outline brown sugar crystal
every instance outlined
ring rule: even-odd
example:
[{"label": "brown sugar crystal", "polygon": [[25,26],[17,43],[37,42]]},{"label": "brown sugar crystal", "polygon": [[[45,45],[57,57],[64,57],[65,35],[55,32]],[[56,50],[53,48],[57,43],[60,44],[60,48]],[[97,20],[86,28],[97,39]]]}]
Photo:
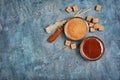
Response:
[{"label": "brown sugar crystal", "polygon": [[67,7],[66,10],[68,13],[72,12],[72,8],[71,7]]},{"label": "brown sugar crystal", "polygon": [[74,43],[71,44],[71,49],[76,49],[76,44]]},{"label": "brown sugar crystal", "polygon": [[95,9],[96,11],[100,11],[101,9],[101,5],[96,5]]},{"label": "brown sugar crystal", "polygon": [[93,28],[94,27],[94,23],[91,23],[90,21],[89,26],[91,28]]},{"label": "brown sugar crystal", "polygon": [[104,26],[103,26],[99,24],[95,24],[94,26],[94,30],[95,29],[99,31],[103,31],[104,30]]},{"label": "brown sugar crystal", "polygon": [[92,16],[87,16],[86,19],[86,21],[90,22],[92,20]]},{"label": "brown sugar crystal", "polygon": [[73,11],[78,11],[78,6],[74,5],[76,6],[73,6]]},{"label": "brown sugar crystal", "polygon": [[72,43],[68,40],[66,40],[65,43],[66,46],[70,46],[70,43]]},{"label": "brown sugar crystal", "polygon": [[99,21],[99,19],[97,18],[93,18],[92,22],[94,23],[98,23]]},{"label": "brown sugar crystal", "polygon": [[104,29],[104,26],[99,26],[98,30],[101,31],[105,30]]},{"label": "brown sugar crystal", "polygon": [[95,29],[94,28],[90,28],[89,31],[91,32],[95,32]]},{"label": "brown sugar crystal", "polygon": [[94,27],[94,29],[98,29],[100,25],[99,24],[95,24]]}]

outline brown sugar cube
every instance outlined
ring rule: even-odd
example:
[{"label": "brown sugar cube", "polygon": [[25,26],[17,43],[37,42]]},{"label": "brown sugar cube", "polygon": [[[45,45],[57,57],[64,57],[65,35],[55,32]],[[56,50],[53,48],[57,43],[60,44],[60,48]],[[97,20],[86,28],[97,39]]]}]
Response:
[{"label": "brown sugar cube", "polygon": [[94,27],[94,23],[89,23],[89,27],[92,28]]},{"label": "brown sugar cube", "polygon": [[68,13],[72,12],[72,8],[71,7],[67,7],[66,10]]},{"label": "brown sugar cube", "polygon": [[98,23],[99,21],[99,19],[97,18],[95,18],[91,21],[94,23]]},{"label": "brown sugar cube", "polygon": [[89,22],[92,20],[92,16],[87,16],[86,19],[86,21],[90,21]]},{"label": "brown sugar cube", "polygon": [[74,43],[71,44],[71,49],[76,49],[76,44]]},{"label": "brown sugar cube", "polygon": [[78,11],[78,6],[74,5],[76,6],[73,6],[73,11]]},{"label": "brown sugar cube", "polygon": [[104,26],[99,26],[98,30],[101,31],[105,30],[104,29]]},{"label": "brown sugar cube", "polygon": [[96,11],[100,11],[101,9],[101,5],[96,5],[95,9]]},{"label": "brown sugar cube", "polygon": [[68,40],[66,40],[65,43],[66,46],[70,46],[70,43],[72,43]]},{"label": "brown sugar cube", "polygon": [[91,32],[95,32],[95,29],[94,28],[90,28],[89,31]]},{"label": "brown sugar cube", "polygon": [[94,27],[94,29],[98,29],[100,25],[99,24],[95,24]]}]

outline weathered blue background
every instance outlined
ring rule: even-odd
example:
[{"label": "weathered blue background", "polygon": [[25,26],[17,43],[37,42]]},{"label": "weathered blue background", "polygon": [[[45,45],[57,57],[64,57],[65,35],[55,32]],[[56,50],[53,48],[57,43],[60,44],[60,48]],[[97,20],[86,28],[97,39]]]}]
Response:
[{"label": "weathered blue background", "polygon": [[[120,5],[120,0],[0,0],[0,24],[1,24],[3,28],[1,32],[0,33],[0,80],[120,80]],[[64,46],[64,40],[66,39],[64,35],[62,34],[55,42],[51,44],[47,42],[47,38],[52,34],[47,34],[44,30],[44,28],[53,23],[57,21],[63,20],[72,17],[75,13],[66,14],[65,9],[68,6],[78,5],[80,9],[81,8],[87,8],[95,6],[97,4],[101,4],[103,8],[101,12],[97,12],[93,10],[83,15],[81,15],[83,18],[88,15],[90,15],[94,17],[98,17],[100,20],[100,24],[104,25],[106,27],[105,28],[104,32],[100,32],[90,33],[86,36],[96,36],[103,40],[106,49],[104,55],[100,60],[94,61],[89,61],[85,60],[80,56],[79,49],[75,50],[71,50],[70,48]]]}]

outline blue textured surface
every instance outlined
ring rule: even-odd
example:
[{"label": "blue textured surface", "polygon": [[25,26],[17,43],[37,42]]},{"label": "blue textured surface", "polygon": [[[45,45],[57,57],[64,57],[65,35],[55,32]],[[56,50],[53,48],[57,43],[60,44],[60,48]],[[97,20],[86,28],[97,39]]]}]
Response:
[{"label": "blue textured surface", "polygon": [[[0,33],[0,80],[120,80],[120,5],[119,7],[120,0],[0,0],[0,22],[2,26],[3,27],[1,32]],[[94,17],[98,17],[100,20],[100,24],[104,25],[106,29],[102,32],[89,33],[86,37],[89,36],[96,36],[98,37],[104,42],[105,46],[105,52],[103,56],[100,60],[94,61],[89,61],[85,60],[80,56],[79,49],[75,50],[71,50],[70,48],[64,46],[64,41],[66,38],[63,34],[53,43],[51,44],[47,42],[47,38],[51,35],[49,34],[45,33],[44,28],[53,23],[57,21],[63,20],[72,17],[75,13],[67,14],[64,9],[68,6],[78,5],[80,9],[81,8],[87,8],[95,6],[97,4],[103,5],[102,6],[102,10],[101,12],[97,12],[93,10],[92,10],[86,14],[82,15],[83,19],[86,15],[90,15]]]}]

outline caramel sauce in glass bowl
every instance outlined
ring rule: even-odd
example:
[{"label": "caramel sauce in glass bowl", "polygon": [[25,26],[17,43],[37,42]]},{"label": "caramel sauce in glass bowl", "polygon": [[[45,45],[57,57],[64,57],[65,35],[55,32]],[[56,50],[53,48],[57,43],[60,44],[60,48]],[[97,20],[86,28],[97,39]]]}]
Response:
[{"label": "caramel sauce in glass bowl", "polygon": [[80,46],[80,50],[81,54],[85,59],[92,60],[96,60],[100,58],[103,54],[105,49],[104,46],[103,42],[98,38],[93,36],[89,37],[83,40]]}]

